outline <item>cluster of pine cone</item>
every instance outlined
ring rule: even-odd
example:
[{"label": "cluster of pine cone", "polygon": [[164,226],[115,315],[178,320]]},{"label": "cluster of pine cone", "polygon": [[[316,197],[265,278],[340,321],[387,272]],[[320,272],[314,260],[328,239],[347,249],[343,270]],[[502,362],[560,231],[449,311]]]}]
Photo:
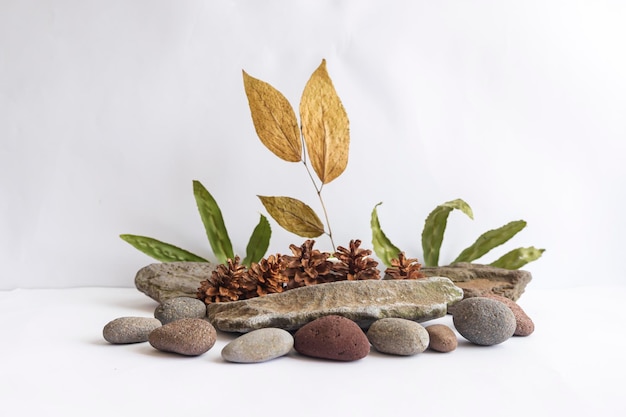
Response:
[{"label": "cluster of pine cone", "polygon": [[[218,265],[209,279],[202,281],[197,296],[206,303],[225,302],[247,299],[272,293],[278,293],[295,288],[343,280],[357,280],[380,279],[380,272],[377,267],[378,262],[371,258],[371,250],[359,248],[361,240],[351,240],[348,248],[339,246],[333,255],[336,260],[330,260],[331,254],[313,248],[315,240],[307,240],[300,246],[290,245],[293,256],[275,254],[262,259],[257,263],[252,263],[248,269],[240,263],[240,258],[228,259],[227,263]],[[420,271],[421,266],[416,259],[407,259],[402,251],[391,263],[393,265],[385,270],[385,279],[416,279],[425,277]]]}]

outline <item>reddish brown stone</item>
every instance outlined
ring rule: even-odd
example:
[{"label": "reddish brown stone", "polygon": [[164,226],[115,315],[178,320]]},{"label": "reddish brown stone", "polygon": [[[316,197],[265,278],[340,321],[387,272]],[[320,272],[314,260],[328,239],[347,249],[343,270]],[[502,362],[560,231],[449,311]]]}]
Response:
[{"label": "reddish brown stone", "polygon": [[430,338],[429,347],[432,350],[445,353],[450,352],[456,349],[458,345],[458,341],[455,332],[449,327],[442,324],[436,324],[425,327],[428,333]]},{"label": "reddish brown stone", "polygon": [[487,294],[483,296],[489,298],[499,301],[503,303],[509,307],[513,313],[515,317],[516,321],[516,328],[514,334],[516,336],[527,336],[533,333],[534,329],[534,324],[532,320],[517,303],[505,297],[494,294]]},{"label": "reddish brown stone", "polygon": [[361,359],[368,355],[370,350],[370,345],[366,335],[356,323],[351,320],[341,316],[333,315],[328,315],[312,321],[300,328],[294,335],[294,347],[297,352],[303,355],[312,357],[342,361],[352,361]]}]

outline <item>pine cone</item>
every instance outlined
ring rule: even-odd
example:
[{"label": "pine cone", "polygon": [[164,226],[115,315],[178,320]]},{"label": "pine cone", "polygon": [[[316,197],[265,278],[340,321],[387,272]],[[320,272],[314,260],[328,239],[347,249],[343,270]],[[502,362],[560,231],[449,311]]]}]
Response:
[{"label": "pine cone", "polygon": [[373,252],[367,249],[360,249],[361,240],[351,240],[349,246],[349,250],[339,245],[334,255],[340,262],[334,264],[333,269],[336,273],[346,278],[342,279],[355,280],[380,279],[380,272],[377,267],[378,262],[368,256]]},{"label": "pine cone", "polygon": [[256,283],[249,275],[244,265],[239,265],[240,259],[237,255],[234,260],[228,259],[227,264],[222,264],[218,265],[211,275],[209,279],[201,282],[201,286],[198,290],[197,297],[207,303],[235,301],[256,296]]},{"label": "pine cone", "polygon": [[315,242],[314,240],[307,240],[299,247],[293,244],[289,246],[294,256],[283,255],[283,263],[284,273],[288,280],[287,289],[290,289],[334,281],[333,276],[331,273],[332,262],[328,261],[330,254],[312,249]]},{"label": "pine cone", "polygon": [[392,266],[385,270],[385,279],[414,279],[425,278],[425,275],[420,272],[421,264],[419,264],[417,259],[413,258],[406,259],[404,252],[400,252],[397,259],[392,259],[391,262]]},{"label": "pine cone", "polygon": [[251,278],[256,281],[256,295],[261,296],[271,293],[279,293],[283,291],[288,279],[283,273],[282,255],[278,254],[276,255],[270,255],[267,259],[265,258],[261,259],[258,263],[252,263],[248,272]]}]

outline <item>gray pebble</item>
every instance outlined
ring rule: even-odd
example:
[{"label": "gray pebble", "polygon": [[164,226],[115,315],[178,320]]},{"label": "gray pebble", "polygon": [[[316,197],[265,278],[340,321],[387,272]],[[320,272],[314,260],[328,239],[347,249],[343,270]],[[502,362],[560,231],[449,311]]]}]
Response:
[{"label": "gray pebble", "polygon": [[370,342],[377,351],[388,354],[409,356],[423,352],[428,347],[429,341],[429,335],[422,325],[416,322],[410,320],[399,318],[385,318],[376,321],[371,325],[367,333],[367,336]]},{"label": "gray pebble", "polygon": [[148,341],[149,334],[154,330],[161,327],[161,322],[155,318],[145,317],[121,317],[113,320],[104,326],[103,331],[103,336],[106,341],[113,344],[124,344],[144,342]]},{"label": "gray pebble", "polygon": [[267,361],[287,354],[292,348],[294,344],[294,339],[292,335],[285,330],[276,328],[264,328],[255,330],[241,336],[227,344],[222,350],[221,355],[226,361],[240,363],[257,363]]},{"label": "gray pebble", "polygon": [[163,325],[183,318],[202,318],[206,317],[206,304],[202,301],[198,299],[189,297],[176,297],[167,300],[160,304],[155,310],[154,315]]},{"label": "gray pebble", "polygon": [[217,338],[216,330],[209,322],[203,319],[195,318],[184,318],[166,324],[150,333],[148,341],[157,350],[176,353],[189,356],[195,356],[203,354],[213,347]]},{"label": "gray pebble", "polygon": [[466,339],[474,344],[488,346],[498,344],[503,342],[510,338],[514,333],[516,328],[516,319],[511,309],[501,302],[489,298],[481,297],[472,297],[461,301],[454,307],[453,323],[459,333]]}]

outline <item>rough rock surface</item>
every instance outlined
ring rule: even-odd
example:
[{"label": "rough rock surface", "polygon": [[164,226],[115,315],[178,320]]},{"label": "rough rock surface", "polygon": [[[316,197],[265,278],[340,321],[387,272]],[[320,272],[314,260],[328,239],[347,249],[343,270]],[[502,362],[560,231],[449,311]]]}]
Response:
[{"label": "rough rock surface", "polygon": [[106,324],[103,329],[103,336],[106,341],[113,344],[124,344],[145,342],[148,341],[149,334],[154,330],[161,327],[161,322],[155,318],[145,317],[120,317]]},{"label": "rough rock surface", "polygon": [[501,343],[509,339],[514,333],[516,326],[516,322],[514,314],[504,303],[485,297],[474,297],[465,299],[457,304],[459,305],[454,309],[453,320],[454,325],[457,330],[464,338],[473,343],[478,345],[489,346]]},{"label": "rough rock surface", "polygon": [[456,349],[458,345],[457,337],[454,331],[449,327],[443,324],[434,324],[426,327],[430,339],[429,344],[429,349],[439,352],[445,353],[450,352]]},{"label": "rough rock surface", "polygon": [[139,270],[136,275],[135,280],[135,285],[137,289],[160,303],[168,299],[176,297],[196,297],[197,290],[200,286],[200,282],[208,278],[215,268],[214,264],[206,262],[172,262],[170,263],[157,263],[151,264]]},{"label": "rough rock surface", "polygon": [[207,321],[203,319],[191,318],[186,318],[171,322],[156,329],[149,336],[149,343],[157,350],[176,353],[189,356],[197,356],[206,352],[214,346],[217,336],[215,328]]},{"label": "rough rock surface", "polygon": [[493,294],[489,294],[491,295],[486,295],[487,298],[491,298],[496,300],[502,302],[510,308],[514,315],[516,320],[516,328],[514,334],[516,336],[528,336],[534,332],[534,322],[516,302],[504,297]]},{"label": "rough rock surface", "polygon": [[340,361],[352,361],[364,358],[369,354],[370,348],[369,342],[365,334],[357,324],[351,320],[341,316],[333,315],[329,315],[317,319],[301,327],[294,335],[294,347],[297,352],[303,355],[318,358],[335,360]]},{"label": "rough rock surface", "polygon": [[385,318],[376,321],[372,324],[367,332],[367,338],[375,349],[382,353],[406,356],[414,355],[423,352],[428,347],[429,341],[429,335],[422,325],[414,321],[398,318]]},{"label": "rough rock surface", "polygon": [[257,329],[271,327],[294,330],[320,317],[334,314],[343,316],[354,321],[363,328],[367,328],[376,320],[388,317],[398,317],[422,322],[444,316],[447,312],[447,305],[461,300],[463,296],[462,290],[454,285],[448,278],[433,277],[428,279],[412,280],[384,280],[342,281],[299,288],[279,293],[246,300],[224,303],[214,303],[207,306],[208,318],[217,329],[229,332],[246,332]]},{"label": "rough rock surface", "polygon": [[204,302],[196,298],[184,297],[177,297],[166,300],[155,309],[154,315],[163,325],[179,319],[186,318],[206,318],[206,306]]},{"label": "rough rock surface", "polygon": [[425,267],[420,270],[427,276],[447,277],[464,290],[465,298],[481,296],[491,293],[503,296],[512,300],[517,301],[524,291],[527,284],[531,281],[532,277],[530,272],[522,270],[511,270],[485,265],[470,263],[456,263],[448,266],[436,267]]},{"label": "rough rock surface", "polygon": [[226,361],[238,363],[256,363],[268,361],[286,355],[291,350],[294,344],[294,337],[286,330],[274,328],[265,328],[256,330],[245,334],[227,344],[222,350],[221,355]]}]

